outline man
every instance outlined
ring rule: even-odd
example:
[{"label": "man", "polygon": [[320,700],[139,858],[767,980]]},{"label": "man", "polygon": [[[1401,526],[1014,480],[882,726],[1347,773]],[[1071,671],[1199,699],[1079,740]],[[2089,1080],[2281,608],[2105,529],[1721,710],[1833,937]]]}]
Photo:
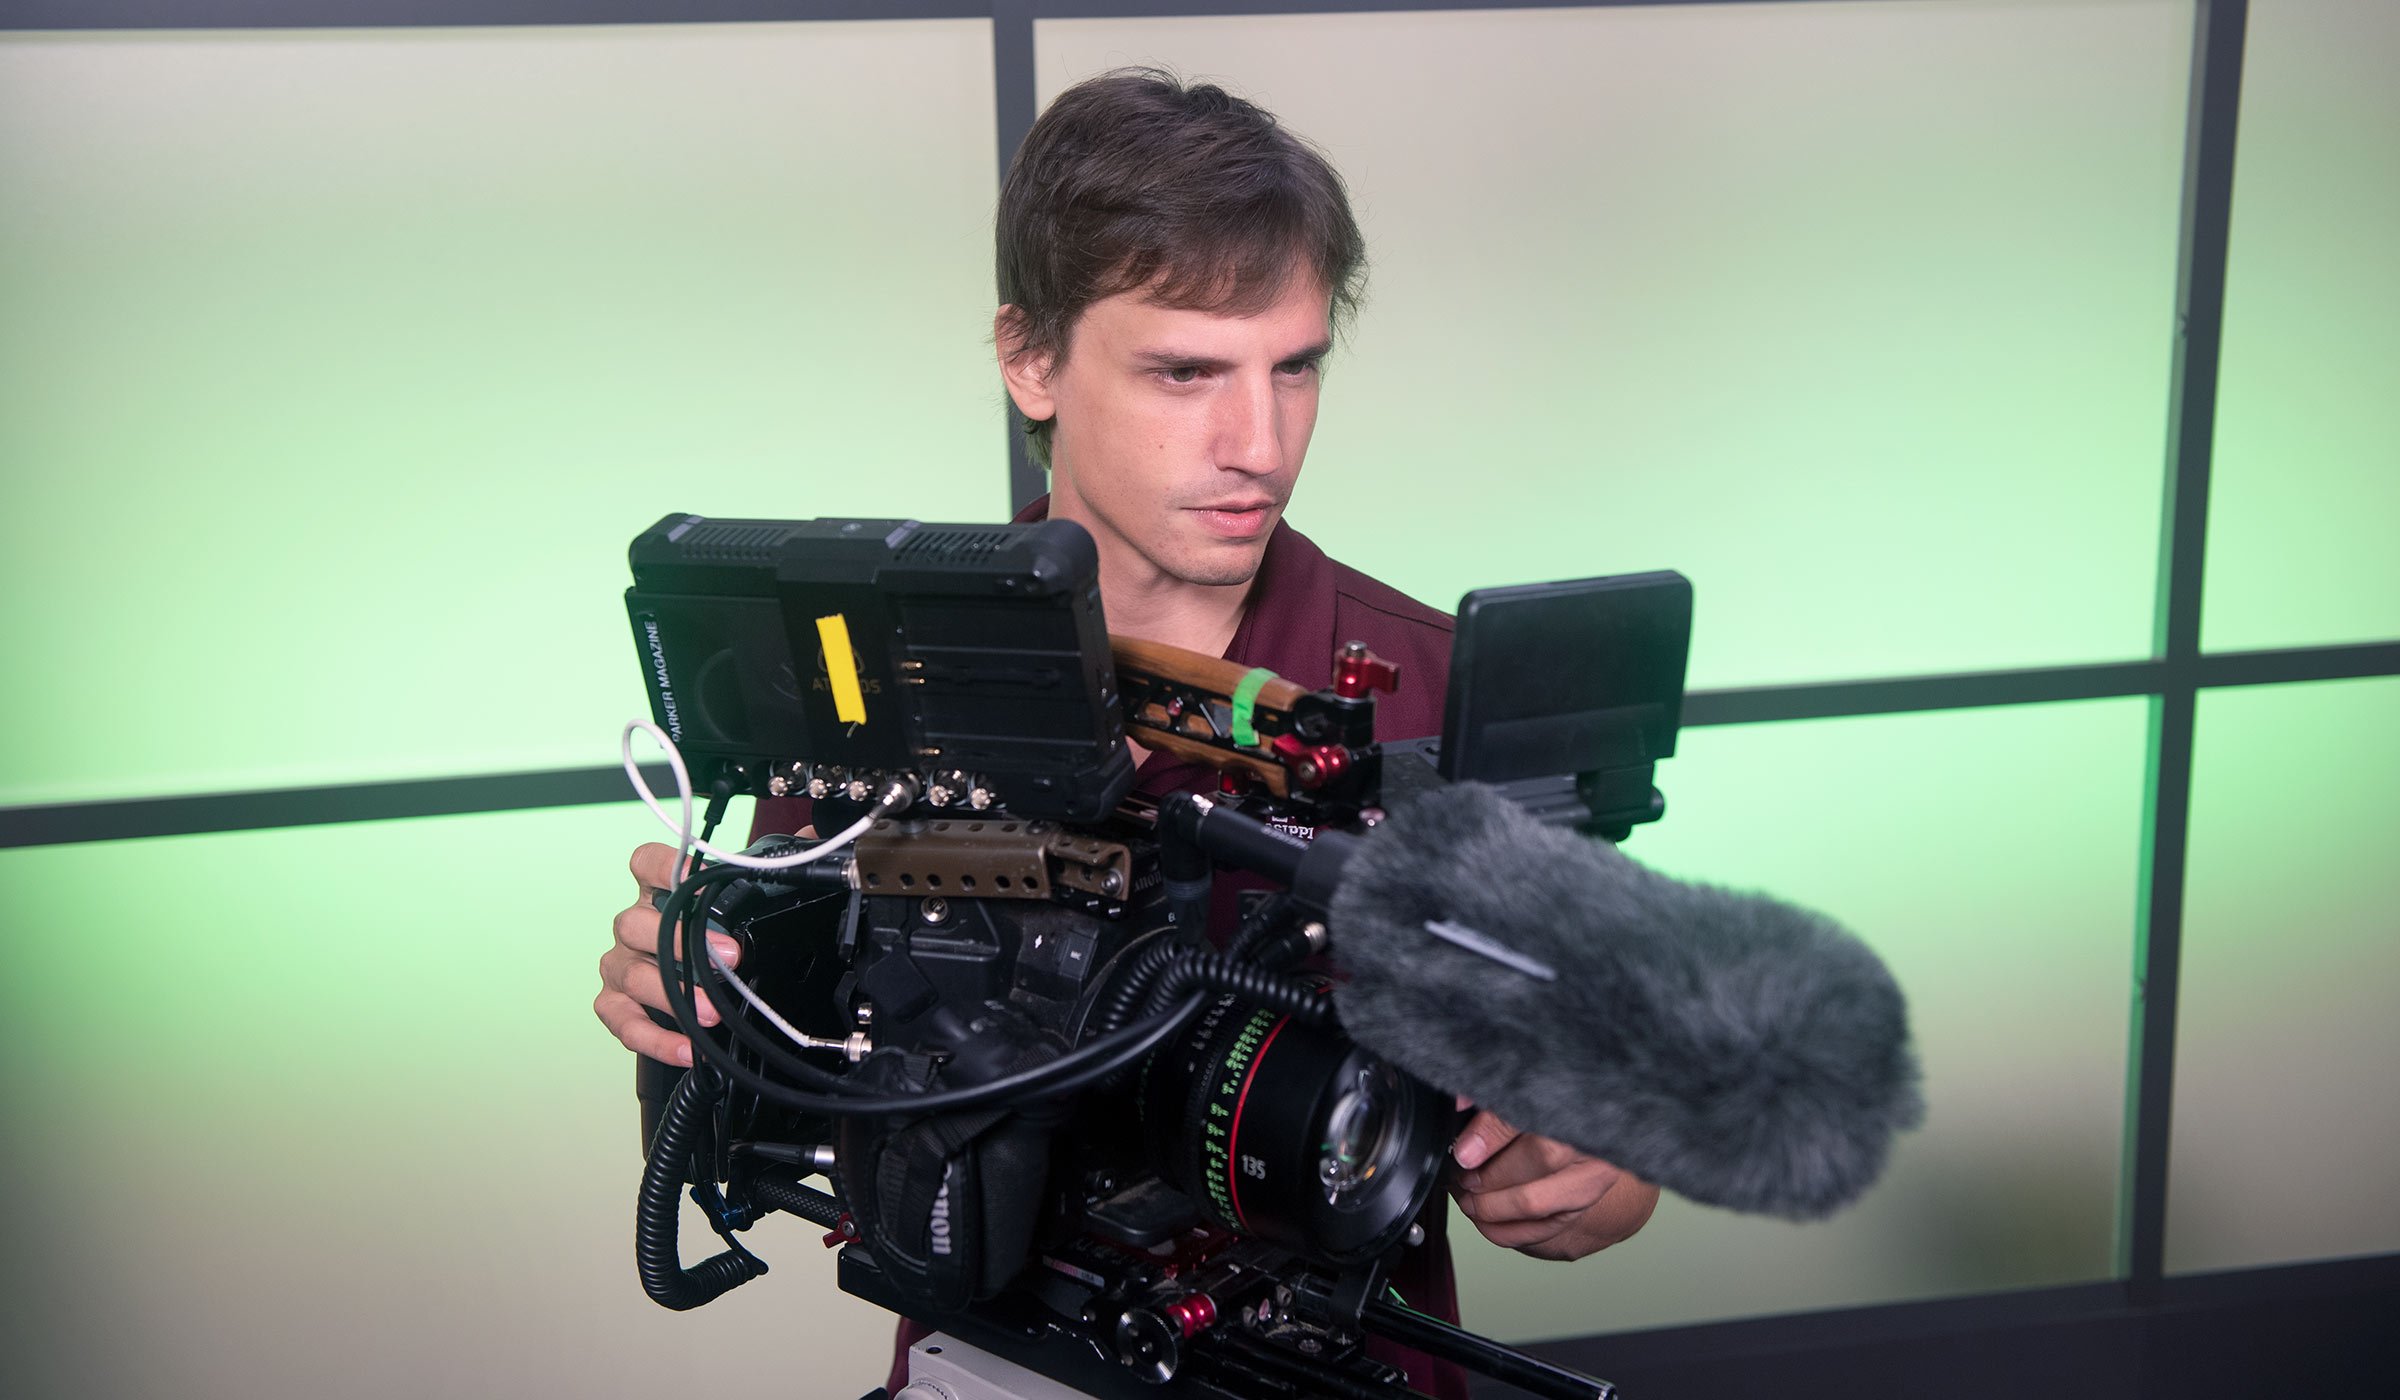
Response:
[{"label": "man", "polygon": [[[1034,126],[1003,184],[998,220],[999,309],[994,326],[1001,375],[1053,480],[1051,494],[1019,517],[1073,519],[1095,538],[1109,630],[1273,670],[1312,688],[1329,684],[1334,645],[1355,638],[1402,666],[1403,689],[1379,710],[1381,738],[1413,737],[1439,730],[1450,637],[1448,617],[1332,560],[1281,521],[1314,428],[1323,360],[1358,302],[1365,250],[1339,177],[1322,157],[1253,104],[1155,72],[1131,69],[1094,78],[1061,95]],[[1613,1167],[1478,1113],[1456,1141],[1452,1196],[1489,1240],[1543,1258],[1576,1259],[1623,1239],[1646,1222],[1658,1192]],[[652,955],[658,928],[646,891],[669,884],[671,851],[652,844],[635,853],[632,870],[646,895],[619,915],[595,1012],[630,1049],[688,1065],[689,1043],[642,1012],[665,1003]],[[1435,1229],[1394,1275],[1412,1305],[1456,1319],[1447,1243]],[[1141,751],[1140,789],[1155,794],[1214,785],[1206,770]],[[1464,1397],[1463,1376],[1413,1354],[1396,1356],[1420,1390]],[[789,804],[761,803],[759,831],[793,831],[805,813]]]}]

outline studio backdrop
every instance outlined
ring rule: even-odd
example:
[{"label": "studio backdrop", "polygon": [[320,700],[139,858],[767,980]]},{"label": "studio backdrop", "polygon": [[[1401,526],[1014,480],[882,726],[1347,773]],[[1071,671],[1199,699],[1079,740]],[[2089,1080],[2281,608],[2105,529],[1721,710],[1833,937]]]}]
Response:
[{"label": "studio backdrop", "polygon": [[2388,850],[2400,797],[2400,10],[2375,0],[1864,0],[1365,11],[1344,5],[949,5],[699,10],[156,8],[10,0],[0,54],[0,572],[12,682],[0,691],[0,1009],[5,1015],[6,1390],[31,1396],[649,1395],[696,1381],[753,1394],[854,1396],[880,1379],[890,1318],[837,1292],[815,1229],[781,1217],[753,1233],[775,1273],[699,1314],[666,1315],[642,1298],[629,1249],[638,1149],[629,1060],[588,1011],[631,846],[658,834],[610,773],[619,726],[645,707],[619,601],[627,540],[663,513],[1000,519],[1019,497],[989,340],[998,156],[1038,103],[1092,72],[1144,62],[1227,83],[1321,145],[1349,179],[1373,258],[1367,305],[1327,370],[1321,426],[1289,518],[1334,554],[1444,608],[1469,587],[1671,566],[1696,583],[1690,728],[1659,776],[1669,815],[1627,849],[1673,873],[1779,892],[1857,928],[1910,995],[1930,1111],[1863,1204],[1820,1226],[1738,1218],[1668,1199],[1637,1239],[1572,1266],[1520,1258],[1455,1227],[1466,1324],[1511,1341],[2398,1250],[2400,879]]}]

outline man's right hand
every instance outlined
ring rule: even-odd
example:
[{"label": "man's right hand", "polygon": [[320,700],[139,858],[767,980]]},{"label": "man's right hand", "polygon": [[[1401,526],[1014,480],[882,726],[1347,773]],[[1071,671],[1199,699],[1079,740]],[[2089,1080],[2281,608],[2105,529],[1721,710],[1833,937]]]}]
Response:
[{"label": "man's right hand", "polygon": [[[669,1064],[688,1067],[693,1059],[687,1036],[654,1023],[644,1009],[669,1010],[657,961],[660,913],[651,901],[655,893],[674,886],[674,849],[663,844],[647,843],[635,850],[629,864],[639,892],[635,902],[614,916],[614,943],[599,961],[603,988],[593,1003],[595,1014],[616,1038],[633,1051]],[[732,938],[712,933],[709,940],[728,963],[738,960],[739,948]],[[704,996],[698,999],[697,1011],[703,1025],[715,1025],[719,1017]]]}]

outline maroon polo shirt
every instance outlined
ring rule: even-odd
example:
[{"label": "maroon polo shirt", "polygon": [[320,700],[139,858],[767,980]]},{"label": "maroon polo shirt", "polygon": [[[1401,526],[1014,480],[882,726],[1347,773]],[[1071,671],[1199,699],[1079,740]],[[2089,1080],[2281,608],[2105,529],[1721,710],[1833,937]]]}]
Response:
[{"label": "maroon polo shirt", "polygon": [[[1286,522],[1269,539],[1244,615],[1223,657],[1249,667],[1262,667],[1312,690],[1330,686],[1335,649],[1355,639],[1400,669],[1397,693],[1377,696],[1376,738],[1387,741],[1434,735],[1441,728],[1453,626],[1451,617],[1332,559]],[[1411,1308],[1456,1323],[1458,1310],[1446,1225],[1447,1198],[1437,1195],[1429,1208],[1426,1244],[1405,1252],[1390,1281]],[[1455,1366],[1376,1339],[1369,1342],[1369,1353],[1408,1371],[1411,1386],[1440,1400],[1468,1400],[1466,1375]],[[1139,768],[1136,789],[1151,796],[1218,789],[1217,774],[1205,766],[1156,750]],[[760,801],[751,839],[769,832],[793,832],[809,820],[804,798]],[[896,1394],[906,1382],[906,1349],[931,1330],[905,1317],[900,1323],[888,1389]],[[1222,942],[1231,927],[1234,880],[1220,879],[1211,932]],[[1018,513],[1020,523],[1047,518],[1047,496]]]}]

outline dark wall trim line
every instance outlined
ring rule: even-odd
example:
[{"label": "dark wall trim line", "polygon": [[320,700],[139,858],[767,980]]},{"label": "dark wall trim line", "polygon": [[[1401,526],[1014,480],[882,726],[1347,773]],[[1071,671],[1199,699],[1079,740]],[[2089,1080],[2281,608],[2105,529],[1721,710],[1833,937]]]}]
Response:
[{"label": "dark wall trim line", "polygon": [[[2359,678],[2400,674],[2400,641],[2209,654],[2190,662],[2191,684],[2199,688],[2209,688]],[[2170,673],[2182,669],[2169,662]]]},{"label": "dark wall trim line", "polygon": [[1683,724],[1688,727],[1769,722],[2120,697],[2151,693],[2162,685],[2165,667],[2154,660],[2038,669],[1965,673],[1688,692],[1684,703]]},{"label": "dark wall trim line", "polygon": [[[315,787],[0,808],[0,848],[45,845],[596,804],[633,800],[622,767],[593,767]],[[673,775],[663,764],[643,768],[654,792],[672,793]]]},{"label": "dark wall trim line", "polygon": [[0,0],[0,31],[33,30],[444,27],[968,18],[990,17],[1027,26],[1038,18],[1119,18],[1394,12],[1440,10],[1650,7],[1717,0],[1113,0],[766,0]]},{"label": "dark wall trim line", "polygon": [[[2323,1400],[2388,1394],[2400,1348],[2400,1253],[2164,1278],[2154,1305],[2135,1306],[2115,1281],[1552,1341],[1528,1347],[1538,1355],[1617,1382],[1625,1394],[1653,1400],[1712,1400],[1773,1395],[1871,1400],[1938,1395],[1948,1400],[2040,1396],[2047,1400],[2201,1400],[2286,1396]],[[1488,1400],[1516,1394],[1496,1387],[1478,1394]]]},{"label": "dark wall trim line", "polygon": [[2400,641],[2222,653],[2175,662],[2156,660],[1690,692],[1685,700],[1684,726],[1753,723],[2164,694],[2172,691],[2355,678],[2400,674]]},{"label": "dark wall trim line", "polygon": [[[1692,692],[1685,699],[1684,724],[1693,727],[2042,703],[2163,693],[2168,687],[2207,688],[2400,675],[2400,641],[2358,645],[2233,653],[2205,657],[2182,669],[2155,661]],[[0,848],[604,803],[630,799],[622,771],[614,766],[334,786],[0,807]],[[645,768],[654,791],[666,792],[673,780],[663,767]]]},{"label": "dark wall trim line", "polygon": [[2118,1265],[2136,1302],[2150,1301],[2163,1279],[2180,954],[2204,596],[2207,522],[2248,0],[2198,0],[2194,17],[2168,410],[2167,455],[2158,558],[2154,651],[2168,666],[2167,683],[2152,704],[2144,805],[2143,858],[2130,1021],[2129,1067],[2116,1249]]},{"label": "dark wall trim line", "polygon": [[[1028,0],[994,0],[992,7],[992,44],[996,114],[996,154],[1000,183],[1005,184],[1007,173],[1037,114],[1035,15],[1040,6]],[[1009,514],[1013,515],[1048,490],[1046,471],[1035,461],[1028,446],[1027,420],[1010,402],[1004,407],[1005,457],[1007,465]]]},{"label": "dark wall trim line", "polygon": [[[1034,7],[1038,18],[1051,19],[1247,16],[1479,10],[1642,8],[1662,8],[1683,4],[1724,4],[1728,0],[1470,0],[1466,4],[1448,0],[1038,0]],[[1777,3],[1781,0],[1731,0],[1743,4]]]},{"label": "dark wall trim line", "polygon": [[0,30],[171,30],[554,26],[627,24],[828,21],[985,17],[992,12],[989,0],[897,0],[889,5],[875,0],[0,0]]}]

